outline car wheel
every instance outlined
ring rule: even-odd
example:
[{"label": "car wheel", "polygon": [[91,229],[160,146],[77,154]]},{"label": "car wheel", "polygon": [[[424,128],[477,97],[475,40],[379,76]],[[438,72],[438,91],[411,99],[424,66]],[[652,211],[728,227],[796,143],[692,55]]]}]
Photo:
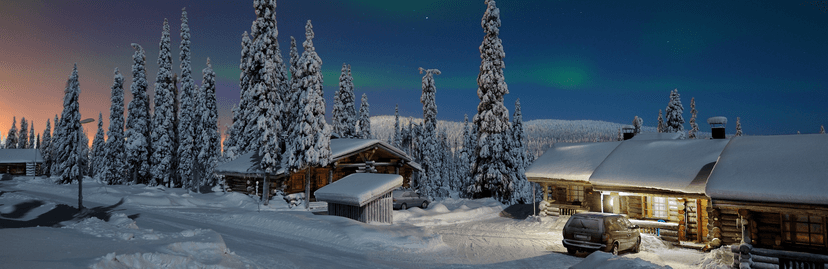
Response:
[{"label": "car wheel", "polygon": [[567,248],[567,253],[571,255],[575,255],[577,251],[577,249],[571,248]]},{"label": "car wheel", "polygon": [[641,244],[641,239],[639,238],[636,244],[633,249],[634,254],[635,253],[639,253],[640,252]]},{"label": "car wheel", "polygon": [[405,210],[407,209],[407,205],[404,203],[402,204],[401,204],[400,208],[401,210]]},{"label": "car wheel", "polygon": [[421,206],[423,209],[427,208],[428,206],[428,202],[426,201],[424,201]]},{"label": "car wheel", "polygon": [[617,242],[615,243],[614,243],[612,248],[611,251],[612,255],[617,256],[619,251],[619,246]]}]

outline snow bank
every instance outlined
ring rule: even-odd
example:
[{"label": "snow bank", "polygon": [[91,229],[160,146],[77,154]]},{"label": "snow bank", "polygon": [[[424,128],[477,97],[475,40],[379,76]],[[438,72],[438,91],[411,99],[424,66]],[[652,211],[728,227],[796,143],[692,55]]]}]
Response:
[{"label": "snow bank", "polygon": [[706,254],[702,260],[697,264],[699,269],[731,269],[734,259],[733,253],[729,250],[729,246],[724,246],[713,250]]},{"label": "snow bank", "polygon": [[505,206],[499,202],[491,198],[473,200],[448,198],[444,200],[435,202],[430,205],[428,209],[412,208],[407,210],[397,211],[393,212],[394,223],[408,224],[416,226],[421,226],[444,225],[461,223],[477,221],[499,217]]},{"label": "snow bank", "polygon": [[639,258],[631,258],[623,256],[615,256],[609,253],[597,251],[588,256],[581,262],[569,268],[572,269],[636,269],[659,268],[673,268],[669,266],[663,266],[657,265]]}]

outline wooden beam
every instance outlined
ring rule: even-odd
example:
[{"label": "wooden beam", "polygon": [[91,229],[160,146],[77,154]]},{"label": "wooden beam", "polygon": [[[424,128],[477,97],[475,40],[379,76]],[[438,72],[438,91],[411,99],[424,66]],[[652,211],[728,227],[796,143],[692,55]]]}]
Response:
[{"label": "wooden beam", "polygon": [[665,190],[650,188],[631,186],[621,186],[599,185],[593,185],[593,189],[599,191],[612,191],[632,193],[639,194],[646,194],[672,197],[679,198],[705,199],[709,199],[705,194],[701,193],[688,193],[676,191]]},{"label": "wooden beam", "polygon": [[824,216],[828,216],[828,206],[803,204],[790,204],[768,203],[745,202],[737,201],[715,200],[713,202],[713,206],[718,208],[736,211],[740,209],[766,213],[776,213],[801,214]]}]

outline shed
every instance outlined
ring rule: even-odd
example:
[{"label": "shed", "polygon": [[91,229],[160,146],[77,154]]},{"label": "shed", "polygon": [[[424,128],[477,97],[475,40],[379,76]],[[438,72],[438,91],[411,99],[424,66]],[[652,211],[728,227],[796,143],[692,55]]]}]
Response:
[{"label": "shed", "polygon": [[32,176],[41,174],[40,167],[44,161],[38,149],[0,149],[0,173],[4,173],[16,175],[23,175]]},{"label": "shed", "polygon": [[595,189],[602,192],[604,211],[627,214],[632,218],[644,220],[661,220],[677,224],[675,233],[667,232],[663,239],[675,241],[704,241],[707,233],[706,229],[708,200],[704,192],[707,178],[728,141],[723,139],[653,140],[636,140],[632,139],[623,142],[597,167],[589,179]]},{"label": "shed", "polygon": [[[828,134],[804,134],[802,135],[748,136],[733,137],[722,153],[715,168],[709,177],[705,192],[712,200],[712,213],[722,221],[711,223],[718,232],[710,233],[712,237],[719,238],[723,244],[738,244],[743,241],[748,244],[752,254],[771,258],[778,263],[808,263],[809,258],[813,264],[821,266],[828,262],[828,193]],[[743,223],[746,229],[742,230],[738,223]]]},{"label": "shed", "polygon": [[324,201],[328,203],[328,214],[331,215],[346,217],[363,222],[393,223],[393,211],[392,190],[403,185],[403,179],[401,175],[385,174],[363,173],[356,173],[344,177],[339,180],[321,188],[314,193],[318,201]]}]

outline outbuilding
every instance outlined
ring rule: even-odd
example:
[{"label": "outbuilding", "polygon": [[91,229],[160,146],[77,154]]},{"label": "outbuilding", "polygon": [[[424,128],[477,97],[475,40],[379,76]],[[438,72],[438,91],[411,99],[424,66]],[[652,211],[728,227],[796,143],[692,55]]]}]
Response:
[{"label": "outbuilding", "polygon": [[41,174],[40,167],[44,161],[38,149],[0,149],[0,173],[3,173],[15,175],[22,175],[33,176]]},{"label": "outbuilding", "polygon": [[331,215],[346,217],[363,222],[393,223],[393,203],[391,194],[394,189],[403,185],[403,176],[390,174],[358,173],[346,176],[339,180],[321,188],[314,193],[317,201],[323,201],[328,203],[328,214]]}]

